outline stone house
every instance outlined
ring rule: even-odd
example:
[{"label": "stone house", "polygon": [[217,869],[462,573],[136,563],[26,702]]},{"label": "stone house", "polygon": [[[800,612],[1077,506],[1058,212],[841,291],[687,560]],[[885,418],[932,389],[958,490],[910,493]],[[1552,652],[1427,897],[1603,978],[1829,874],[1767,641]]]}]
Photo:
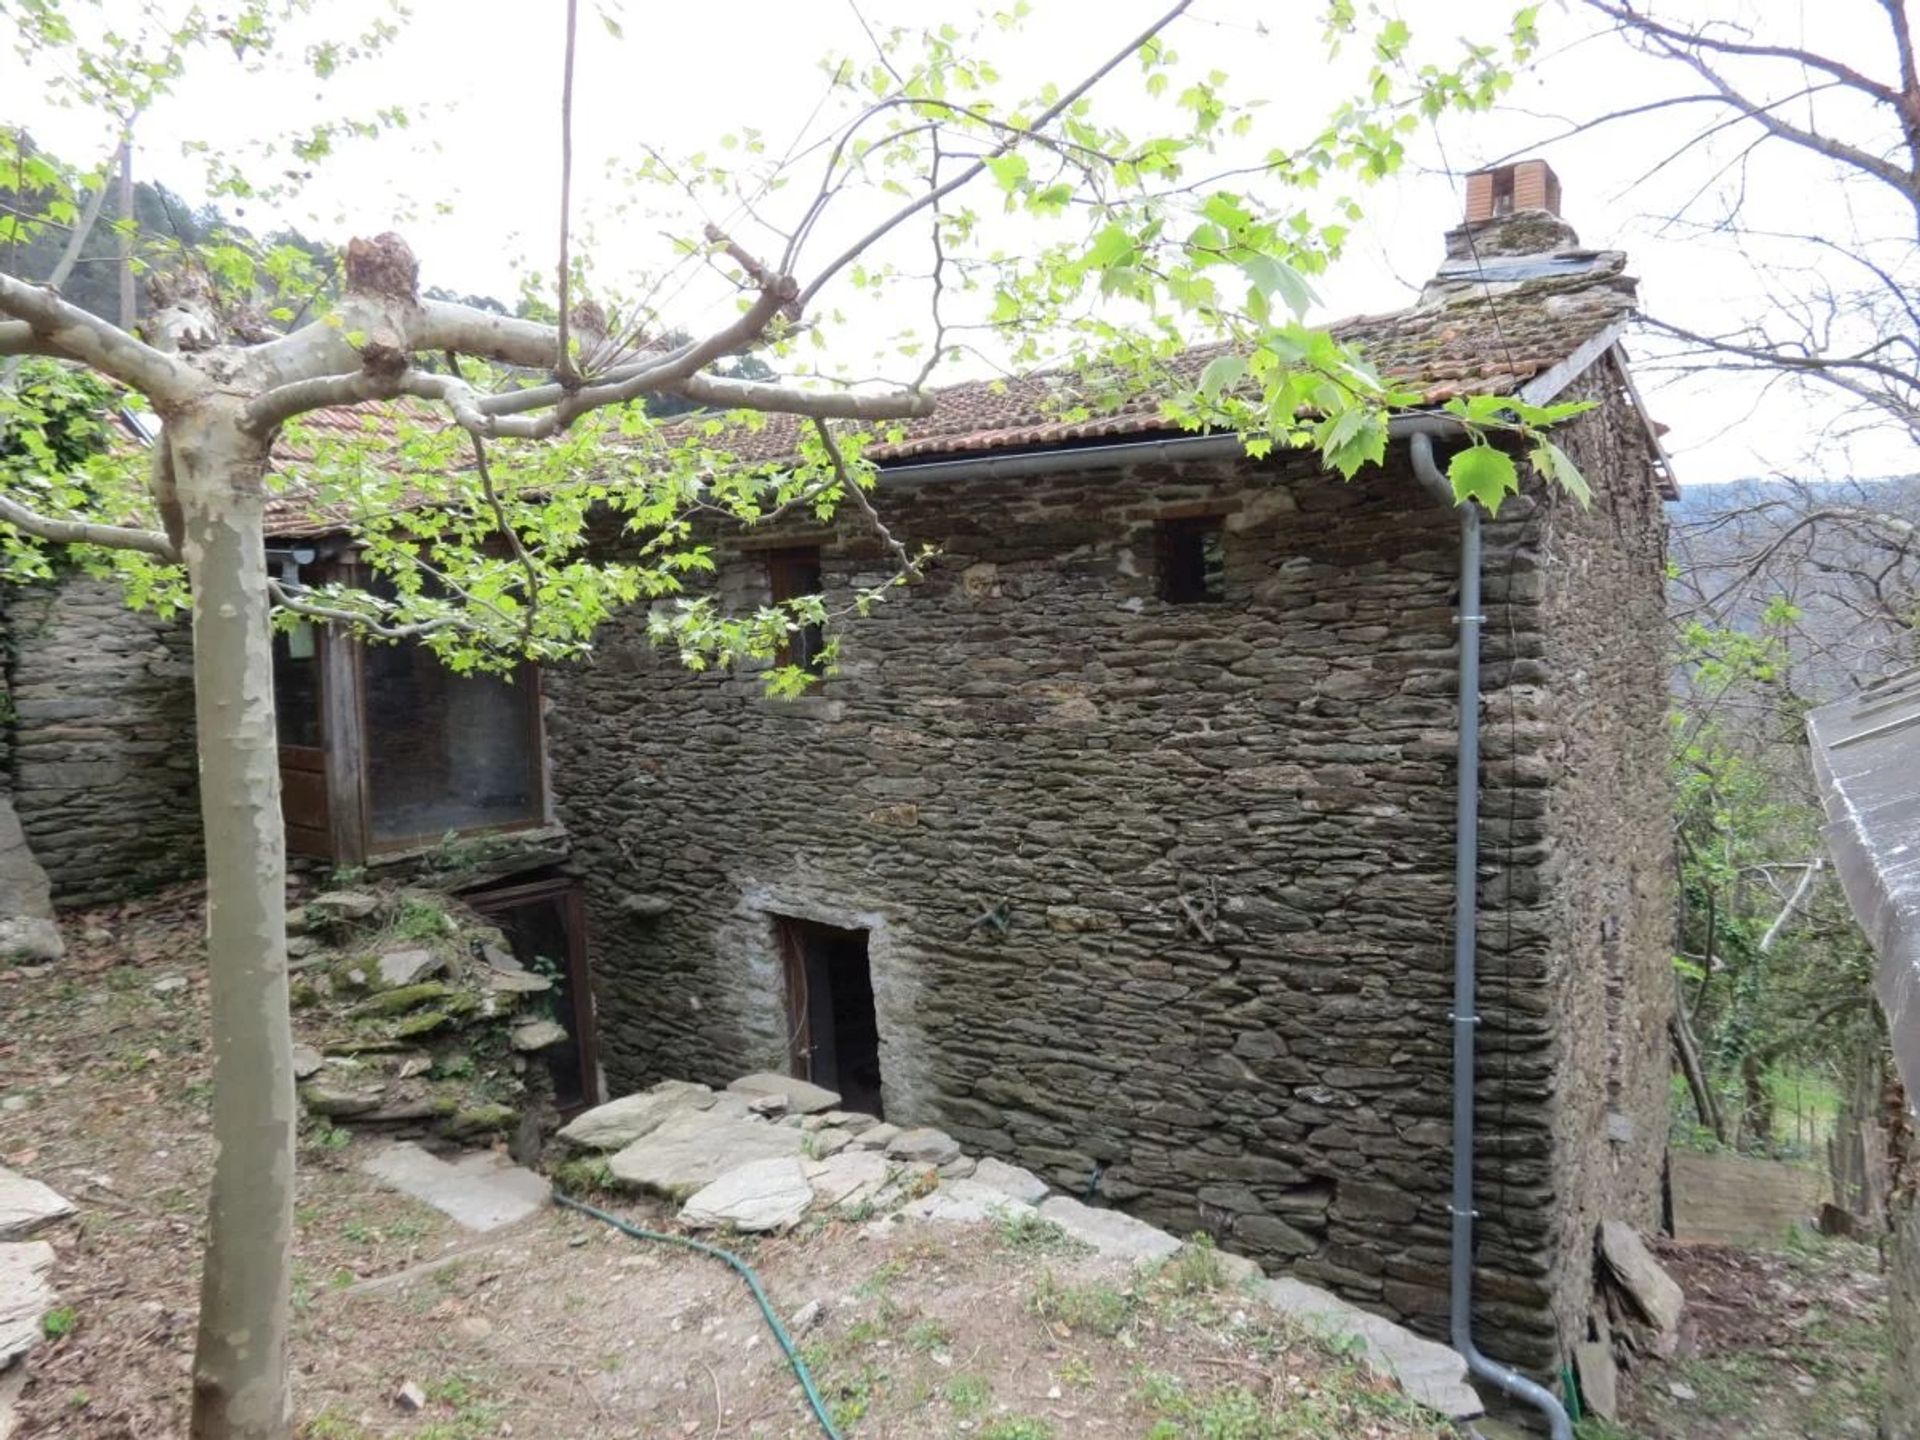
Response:
[{"label": "stone house", "polygon": [[[1350,484],[1294,454],[1254,463],[1230,445],[1167,432],[1152,402],[1076,425],[1050,421],[1039,382],[957,387],[883,459],[880,501],[894,530],[940,549],[930,577],[843,633],[840,667],[797,703],[763,698],[757,676],[686,672],[647,644],[642,612],[615,620],[591,664],[547,677],[553,785],[587,895],[602,1052],[616,1094],[668,1075],[719,1083],[747,1069],[791,1068],[899,1121],[940,1123],[965,1143],[1180,1232],[1210,1230],[1228,1246],[1443,1334],[1448,1301],[1456,518],[1415,483],[1406,440]],[[1394,379],[1434,400],[1475,390],[1595,402],[1562,436],[1596,491],[1590,510],[1534,484],[1486,526],[1480,961],[1478,1330],[1492,1354],[1544,1372],[1586,1335],[1593,1230],[1602,1216],[1658,1224],[1668,1082],[1670,875],[1665,751],[1664,460],[1617,343],[1633,297],[1621,254],[1586,250],[1551,209],[1511,209],[1514,175],[1476,176],[1472,211],[1415,307],[1337,327]],[[880,546],[853,520],[720,539],[719,591],[741,603],[848,588],[886,573]],[[788,441],[774,424],[758,440],[770,457]]]},{"label": "stone house", "polygon": [[[1052,420],[1038,380],[946,390],[934,416],[883,450],[880,501],[895,532],[939,547],[928,578],[842,632],[839,666],[796,702],[766,698],[758,674],[690,673],[650,646],[641,609],[610,622],[590,663],[522,677],[481,749],[458,763],[419,763],[448,733],[411,736],[405,796],[374,774],[371,714],[386,707],[428,729],[450,703],[432,675],[370,673],[352,643],[323,634],[282,644],[287,714],[339,717],[282,738],[294,848],[364,864],[411,852],[431,825],[565,837],[586,923],[571,928],[594,992],[599,1059],[613,1094],[668,1076],[720,1083],[749,1069],[790,1069],[896,1121],[941,1124],[973,1150],[1025,1164],[1057,1186],[1223,1244],[1437,1333],[1446,1331],[1459,519],[1419,484],[1407,436],[1349,484],[1292,453],[1253,462],[1229,439],[1168,430],[1154,396],[1077,424]],[[1602,1217],[1658,1224],[1665,1132],[1672,878],[1667,844],[1663,502],[1673,482],[1619,346],[1634,294],[1621,254],[1580,248],[1546,167],[1533,162],[1472,178],[1467,218],[1415,306],[1336,327],[1396,383],[1433,401],[1476,391],[1594,402],[1559,438],[1594,486],[1590,509],[1534,483],[1484,526],[1476,1334],[1495,1357],[1546,1373],[1587,1335],[1593,1231]],[[93,804],[101,787],[195,827],[190,778],[138,763],[108,776],[49,773],[30,753],[41,725],[80,723],[27,707],[60,663],[59,627],[24,647],[13,606],[14,787],[60,898],[92,899],[115,846],[142,843],[140,822],[95,837],[82,861],[47,854],[51,807],[23,803],[35,787]],[[720,593],[750,604],[823,589],[829,598],[886,571],[880,545],[853,519],[717,538]],[[300,567],[353,563],[317,525],[285,515],[275,551]],[[89,745],[146,732],[169,702],[158,694],[108,702]],[[177,637],[140,632],[152,667],[178,664]],[[771,460],[791,441],[777,422],[753,440]]]}]

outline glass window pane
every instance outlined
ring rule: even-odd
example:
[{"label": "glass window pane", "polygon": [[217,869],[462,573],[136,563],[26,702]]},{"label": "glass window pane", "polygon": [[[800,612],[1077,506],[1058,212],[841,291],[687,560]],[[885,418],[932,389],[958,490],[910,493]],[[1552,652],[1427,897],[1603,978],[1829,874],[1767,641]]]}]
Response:
[{"label": "glass window pane", "polygon": [[370,831],[375,844],[433,839],[446,833],[539,820],[536,684],[532,667],[524,666],[511,676],[452,674],[424,646],[368,645],[364,651],[364,702]]},{"label": "glass window pane", "polygon": [[321,744],[320,688],[318,650],[313,626],[302,623],[285,632],[277,631],[272,636],[273,667],[278,740],[281,745],[318,748]]}]

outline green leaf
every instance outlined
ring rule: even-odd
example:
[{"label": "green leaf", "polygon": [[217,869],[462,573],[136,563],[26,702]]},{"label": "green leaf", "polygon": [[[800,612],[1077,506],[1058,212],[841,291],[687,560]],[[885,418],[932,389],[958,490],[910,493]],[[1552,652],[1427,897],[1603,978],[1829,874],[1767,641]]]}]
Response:
[{"label": "green leaf", "polygon": [[1202,371],[1198,386],[1200,393],[1209,401],[1215,401],[1223,391],[1236,384],[1246,373],[1247,365],[1245,359],[1234,355],[1224,355],[1214,358]]},{"label": "green leaf", "polygon": [[1302,316],[1315,297],[1303,277],[1291,266],[1273,256],[1262,253],[1252,253],[1236,261],[1260,295],[1271,297],[1277,292],[1295,317]]},{"label": "green leaf", "polygon": [[1518,490],[1517,470],[1511,457],[1488,444],[1478,444],[1454,455],[1449,463],[1448,474],[1457,502],[1477,500],[1486,507],[1490,514],[1496,515],[1505,496]]},{"label": "green leaf", "polygon": [[1590,507],[1592,499],[1590,486],[1574,462],[1556,445],[1549,441],[1541,440],[1530,451],[1529,458],[1536,472],[1550,483],[1559,485],[1576,498],[1583,507]]},{"label": "green leaf", "polygon": [[1025,156],[1015,153],[986,157],[984,163],[1005,192],[1014,192],[1025,180],[1029,171],[1029,163]]}]

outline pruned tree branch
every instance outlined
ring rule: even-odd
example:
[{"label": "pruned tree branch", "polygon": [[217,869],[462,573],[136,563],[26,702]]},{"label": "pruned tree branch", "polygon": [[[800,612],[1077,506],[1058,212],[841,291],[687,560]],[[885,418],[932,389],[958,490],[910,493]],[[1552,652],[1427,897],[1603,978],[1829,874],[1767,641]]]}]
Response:
[{"label": "pruned tree branch", "polygon": [[0,352],[45,354],[85,363],[111,378],[145,393],[158,407],[182,403],[203,390],[208,383],[191,367],[66,301],[52,292],[0,274],[0,313],[25,324],[30,334],[24,337],[17,327],[0,322]]}]

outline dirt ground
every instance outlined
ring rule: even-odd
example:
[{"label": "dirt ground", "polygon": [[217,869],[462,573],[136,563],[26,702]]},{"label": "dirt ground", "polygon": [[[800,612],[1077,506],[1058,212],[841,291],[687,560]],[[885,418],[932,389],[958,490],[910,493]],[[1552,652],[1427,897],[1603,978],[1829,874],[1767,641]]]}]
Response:
[{"label": "dirt ground", "polygon": [[[485,1237],[462,1232],[434,1211],[377,1187],[356,1168],[376,1141],[318,1127],[302,1135],[297,1213],[294,1356],[299,1432],[307,1440],[656,1437],[804,1437],[819,1433],[745,1286],[716,1260],[630,1239],[590,1218],[557,1209]],[[1283,1331],[1202,1263],[1146,1280],[1081,1253],[1046,1228],[883,1226],[838,1222],[741,1244],[783,1317],[819,1300],[821,1317],[797,1336],[839,1426],[848,1436],[1047,1440],[1081,1436],[1428,1437],[1444,1434],[1397,1395],[1318,1343]],[[161,1440],[183,1434],[193,1340],[201,1205],[210,1159],[205,1001],[198,950],[198,897],[191,889],[74,918],[60,965],[0,971],[0,1161],[52,1184],[79,1206],[79,1217],[46,1233],[58,1251],[56,1337],[31,1355],[22,1435],[84,1440]],[[610,1200],[641,1225],[670,1224],[666,1215]],[[396,1403],[408,1384],[426,1396],[418,1413]]]},{"label": "dirt ground", "polygon": [[1718,1245],[1658,1244],[1655,1251],[1686,1294],[1681,1356],[1628,1377],[1622,1424],[1587,1428],[1589,1440],[1786,1440],[1790,1437],[1871,1437],[1877,1433],[1887,1357],[1885,1283],[1878,1252],[1871,1246],[1810,1236],[1789,1251],[1765,1252]]},{"label": "dirt ground", "polygon": [[[375,1142],[319,1126],[302,1135],[297,1213],[294,1358],[299,1432],[306,1440],[418,1440],[807,1437],[820,1433],[743,1284],[719,1262],[630,1238],[559,1208],[487,1237],[460,1231],[437,1212],[379,1188],[356,1169]],[[1039,1440],[1103,1437],[1216,1440],[1437,1437],[1447,1433],[1319,1343],[1283,1331],[1199,1263],[1144,1280],[1091,1259],[1042,1229],[831,1224],[740,1244],[784,1318],[819,1300],[821,1318],[796,1336],[844,1435]],[[22,1435],[70,1440],[166,1440],[184,1434],[203,1191],[210,1160],[206,1033],[197,894],[189,889],[72,918],[67,959],[56,966],[0,973],[0,1161],[50,1183],[75,1202],[80,1215],[47,1233],[57,1250],[58,1333],[31,1356]],[[1629,1377],[1623,1423],[1582,1427],[1587,1440],[1871,1435],[1878,1398],[1883,1292],[1872,1249],[1824,1243],[1781,1256],[1703,1247],[1662,1251],[1689,1295],[1695,1354]],[[608,1202],[644,1226],[670,1222],[628,1201]],[[409,1384],[426,1397],[418,1413],[395,1402]]]}]

